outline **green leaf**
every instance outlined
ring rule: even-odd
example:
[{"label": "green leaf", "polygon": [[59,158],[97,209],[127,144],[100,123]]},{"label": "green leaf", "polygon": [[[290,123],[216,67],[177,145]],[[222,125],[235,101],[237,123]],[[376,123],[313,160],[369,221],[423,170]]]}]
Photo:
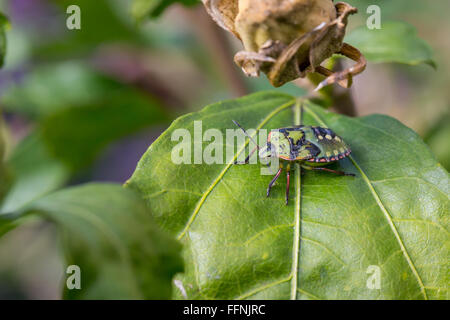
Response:
[{"label": "green leaf", "polygon": [[201,2],[198,0],[134,0],[132,6],[132,14],[138,21],[142,21],[144,19],[149,17],[151,18],[155,18],[161,15],[164,11],[166,9],[170,6],[176,3],[182,4],[186,6],[192,6]]},{"label": "green leaf", "polygon": [[[107,0],[79,0],[75,1],[69,0],[52,0],[53,8],[59,11],[57,16],[53,18],[61,24],[60,36],[46,39],[48,41],[33,41],[35,45],[33,49],[33,54],[43,60],[73,57],[78,57],[82,54],[91,54],[93,50],[97,50],[99,44],[105,45],[109,43],[129,43],[138,44],[142,43],[139,35],[136,29],[123,17],[127,18],[124,11],[121,15],[121,9],[119,5],[113,1]],[[70,5],[75,5],[79,6],[81,13],[81,29],[70,30],[66,28],[66,19],[70,16],[65,12]]]},{"label": "green leaf", "polygon": [[[133,192],[118,185],[106,184],[89,184],[60,191],[35,201],[20,212],[15,212],[14,217],[21,216],[27,213],[37,213],[55,223],[61,231],[68,265],[78,265],[81,270],[81,289],[65,290],[65,297],[71,299],[168,299],[171,294],[172,275],[183,270],[179,244],[157,228],[148,209],[142,200]],[[0,230],[7,221],[5,216],[0,216]],[[65,280],[61,281],[65,287]]]},{"label": "green leaf", "polygon": [[[178,278],[189,299],[425,299],[444,299],[448,298],[448,217],[449,177],[417,134],[390,117],[375,115],[359,118],[350,118],[328,112],[308,102],[303,113],[303,124],[328,126],[343,137],[353,150],[352,156],[330,167],[355,173],[356,177],[335,176],[329,173],[306,171],[302,177],[298,164],[291,178],[291,199],[288,206],[284,205],[285,177],[280,177],[269,198],[264,195],[271,177],[260,174],[260,165],[233,165],[234,159],[229,159],[223,164],[207,164],[175,165],[171,160],[172,148],[180,142],[170,140],[175,129],[185,128],[193,135],[193,121],[203,120],[203,132],[215,127],[225,133],[226,128],[233,128],[232,119],[239,121],[243,127],[273,129],[291,125],[300,108],[291,96],[270,92],[262,92],[250,96],[211,105],[201,111],[178,118],[165,133],[149,147],[127,185],[141,194],[156,215],[157,222],[177,237],[184,245],[186,272]],[[371,266],[378,266],[381,273],[381,289],[369,289],[367,285]],[[237,150],[243,151],[244,145],[237,145]],[[202,142],[204,148],[212,142]]]},{"label": "green leaf", "polygon": [[6,164],[9,170],[12,181],[11,186],[2,202],[0,200],[0,213],[12,212],[17,210],[32,201],[63,186],[68,182],[71,173],[68,167],[61,162],[51,156],[41,137],[38,133],[34,132],[22,140],[7,160]]},{"label": "green leaf", "polygon": [[347,0],[345,2],[357,8],[360,18],[363,20],[367,19],[373,12],[367,13],[368,6],[375,5],[381,7],[382,21],[386,20],[395,19],[401,16],[412,14],[416,14],[419,12],[428,14],[431,8],[425,3],[421,1],[409,1],[407,6],[403,3],[398,1],[384,0],[378,0],[375,2],[372,0]]},{"label": "green leaf", "polygon": [[365,56],[368,60],[376,63],[383,62],[392,62],[412,65],[416,65],[424,63],[436,68],[436,64],[433,58],[433,52],[431,48],[425,41],[418,37],[416,29],[412,26],[404,22],[394,21],[382,22],[382,29],[377,29],[369,30],[366,26],[362,26],[352,31],[345,39],[345,41],[359,49]]}]

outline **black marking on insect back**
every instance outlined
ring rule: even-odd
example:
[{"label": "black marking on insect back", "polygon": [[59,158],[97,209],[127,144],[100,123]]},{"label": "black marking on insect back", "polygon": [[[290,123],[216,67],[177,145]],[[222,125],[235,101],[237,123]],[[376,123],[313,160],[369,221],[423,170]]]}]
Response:
[{"label": "black marking on insect back", "polygon": [[323,128],[325,133],[329,135],[333,138],[337,135],[331,130],[327,128]]},{"label": "black marking on insect back", "polygon": [[289,142],[290,148],[289,152],[290,156],[290,159],[293,160],[296,158],[294,147],[294,145],[292,137],[289,136],[286,129],[283,129],[283,131],[280,130],[280,132],[282,132],[285,137]]},{"label": "black marking on insect back", "polygon": [[320,149],[314,144],[310,143],[306,148],[310,151],[313,157],[316,157],[319,153],[320,155]]},{"label": "black marking on insect back", "polygon": [[298,148],[299,147],[300,147],[306,144],[306,135],[304,131],[302,130],[298,130],[302,132],[302,137],[298,140],[296,144]]},{"label": "black marking on insect back", "polygon": [[318,138],[319,134],[320,136],[321,134],[318,127],[312,127],[312,128],[314,132],[315,137]]},{"label": "black marking on insect back", "polygon": [[[318,127],[312,127],[313,131],[314,131],[315,137],[321,140],[326,137],[326,136],[330,136],[332,140],[333,139],[337,136],[336,135],[332,130],[328,128]],[[321,139],[319,138],[320,135],[323,138]],[[325,141],[327,140],[325,139],[324,139]]]}]

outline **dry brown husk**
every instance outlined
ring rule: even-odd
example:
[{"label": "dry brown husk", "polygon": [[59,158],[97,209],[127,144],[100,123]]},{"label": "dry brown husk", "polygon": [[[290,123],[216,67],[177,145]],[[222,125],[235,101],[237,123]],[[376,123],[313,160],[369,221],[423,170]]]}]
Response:
[{"label": "dry brown husk", "polygon": [[[345,87],[349,87],[352,82],[352,77],[364,70],[366,62],[361,53],[355,48],[343,42],[346,29],[348,16],[357,12],[355,8],[344,2],[333,4],[332,0],[202,0],[208,12],[219,25],[233,34],[243,43],[244,49],[236,54],[234,60],[248,76],[258,76],[261,71],[265,73],[273,86],[278,87],[292,80],[305,77],[308,73],[317,72],[327,77],[317,88],[336,82]],[[344,55],[356,61],[356,65],[340,72],[333,72],[321,66],[322,62],[336,53]]]}]

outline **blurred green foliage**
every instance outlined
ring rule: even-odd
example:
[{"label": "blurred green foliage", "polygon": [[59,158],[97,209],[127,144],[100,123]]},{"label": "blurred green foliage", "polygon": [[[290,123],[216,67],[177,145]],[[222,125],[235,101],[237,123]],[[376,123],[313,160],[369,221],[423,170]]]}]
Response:
[{"label": "blurred green foliage", "polygon": [[4,132],[4,128],[3,119],[0,113],[0,199],[2,199],[8,190],[9,189],[10,181],[10,176],[7,172],[4,161],[5,155],[5,149],[4,136],[3,138]]},{"label": "blurred green foliage", "polygon": [[433,52],[429,45],[423,40],[418,37],[416,30],[413,26],[403,22],[389,21],[383,23],[382,29],[369,30],[366,26],[362,26],[352,31],[345,39],[345,41],[359,49],[369,61],[378,63],[383,62],[391,62],[408,64],[413,65],[424,63],[429,64],[436,69],[436,64],[433,58]]},{"label": "blurred green foliage", "polygon": [[32,201],[52,191],[54,191],[62,187],[69,181],[70,173],[69,167],[51,156],[40,134],[38,133],[32,133],[22,140],[16,147],[7,161],[7,165],[13,182],[9,191],[6,196],[0,204],[0,214],[15,211]]},{"label": "blurred green foliage", "polygon": [[4,62],[4,58],[6,51],[6,41],[5,28],[10,25],[9,24],[8,20],[4,14],[0,13],[0,67],[3,66]]},{"label": "blurred green foliage", "polygon": [[[16,23],[17,15],[31,13],[24,10],[12,17],[11,49],[8,53],[6,70],[2,75],[0,102],[9,119],[18,120],[16,133],[14,124],[8,122],[7,144],[0,143],[1,160],[6,149],[6,165],[12,183],[6,195],[3,162],[0,166],[0,235],[9,232],[28,219],[19,213],[39,211],[41,216],[55,223],[68,241],[64,247],[68,265],[73,258],[77,264],[82,264],[84,285],[89,289],[76,293],[68,291],[67,298],[136,298],[165,299],[171,296],[171,279],[174,273],[181,270],[181,261],[178,255],[178,245],[154,227],[150,214],[135,196],[118,185],[93,185],[52,195],[53,191],[60,189],[90,166],[103,149],[112,142],[155,125],[167,125],[174,113],[166,107],[164,88],[156,86],[142,86],[117,70],[104,69],[98,64],[105,61],[102,50],[108,46],[125,45],[140,47],[152,40],[123,18],[111,1],[77,1],[82,8],[83,30],[70,32],[65,27],[65,7],[70,1],[45,2],[38,14],[51,16],[49,20],[61,23],[61,28],[55,33],[35,28],[32,19],[21,24]],[[88,224],[81,228],[90,233],[80,237],[80,225],[84,223]],[[121,241],[118,249],[118,242],[105,236],[104,231]],[[0,269],[0,295],[3,286]],[[120,256],[111,256],[111,252],[120,252]],[[14,10],[16,3],[10,3],[10,9]],[[70,199],[78,204],[79,208],[74,207]],[[62,198],[60,206],[53,207]],[[20,131],[22,136],[14,136]]]},{"label": "blurred green foliage", "polygon": [[144,94],[137,89],[124,85],[93,70],[86,64],[70,61],[36,68],[21,84],[12,86],[2,99],[7,110],[18,112],[41,123],[37,129],[42,131],[41,137],[48,146],[50,153],[67,164],[74,169],[80,169],[92,163],[100,150],[105,147],[108,143],[152,125],[167,122],[170,118],[160,101]]},{"label": "blurred green foliage", "polygon": [[[13,214],[17,216],[34,213],[48,219],[57,225],[62,235],[67,265],[77,265],[82,271],[82,290],[65,290],[66,298],[79,299],[169,299],[172,293],[172,278],[174,274],[183,270],[183,265],[180,253],[181,246],[174,240],[158,229],[145,203],[134,193],[118,185],[106,184],[90,184],[82,186],[69,188],[41,198],[27,205],[21,210]],[[0,215],[0,231],[9,219]]]},{"label": "blurred green foliage", "polygon": [[111,5],[111,1],[107,0],[98,0],[94,1],[86,0],[79,0],[75,1],[67,0],[51,0],[58,12],[55,18],[60,20],[60,23],[65,26],[65,20],[68,15],[64,14],[66,9],[69,5],[75,4],[79,6],[81,10],[81,18],[82,24],[80,30],[69,30],[66,28],[61,28],[61,34],[56,37],[50,42],[44,42],[36,45],[34,54],[41,59],[58,58],[78,57],[83,55],[92,53],[99,45],[110,43],[121,43],[142,44],[142,38],[134,27],[119,15],[115,7]]}]

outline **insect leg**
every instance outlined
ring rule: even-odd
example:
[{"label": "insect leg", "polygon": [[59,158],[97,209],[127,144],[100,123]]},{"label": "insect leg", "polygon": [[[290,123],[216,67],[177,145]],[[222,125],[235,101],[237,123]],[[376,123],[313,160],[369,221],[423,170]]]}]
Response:
[{"label": "insect leg", "polygon": [[248,164],[249,162],[249,160],[253,154],[258,148],[258,146],[256,146],[250,153],[246,158],[244,161],[244,162],[241,163],[236,160],[234,163],[235,164]]},{"label": "insect leg", "polygon": [[285,197],[286,205],[288,205],[289,196],[290,180],[290,164],[288,164],[287,167],[287,178],[286,195]]},{"label": "insect leg", "polygon": [[325,171],[333,173],[340,175],[349,176],[355,176],[355,174],[351,173],[347,173],[342,171],[334,170],[327,168],[322,167],[318,167],[302,166],[302,168],[309,170],[316,170]]},{"label": "insect leg", "polygon": [[365,68],[367,63],[365,58],[359,50],[353,47],[346,43],[344,43],[339,53],[357,62],[354,66],[339,72],[334,72],[323,67],[319,65],[316,69],[316,73],[317,72],[328,77],[320,83],[314,91],[317,91],[324,87],[328,85],[336,82],[345,88],[349,88],[351,86],[353,77],[354,76],[362,72]]},{"label": "insect leg", "polygon": [[280,167],[276,174],[272,180],[269,184],[268,188],[267,189],[267,197],[269,197],[270,193],[270,191],[273,185],[276,181],[280,175],[281,172],[283,168],[281,164],[280,163]]}]

